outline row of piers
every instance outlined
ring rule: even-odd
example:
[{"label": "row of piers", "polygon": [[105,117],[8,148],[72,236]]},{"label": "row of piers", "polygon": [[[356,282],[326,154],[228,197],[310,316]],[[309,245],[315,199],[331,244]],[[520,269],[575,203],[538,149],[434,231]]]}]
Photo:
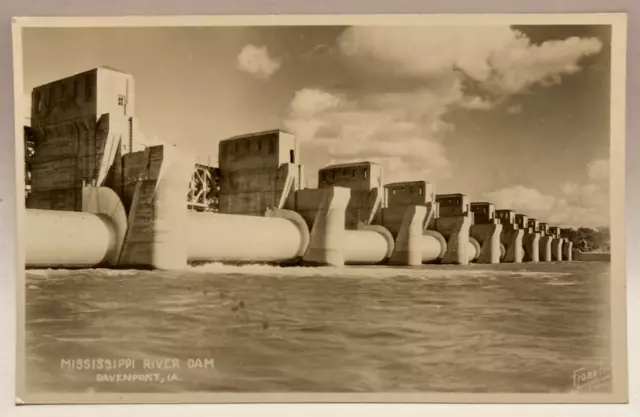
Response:
[{"label": "row of piers", "polygon": [[217,167],[180,154],[176,148],[166,145],[146,146],[137,138],[133,76],[104,66],[35,88],[32,93],[31,127],[25,128],[25,136],[33,148],[27,164],[26,265],[32,267],[56,266],[73,267],[146,267],[178,270],[191,262],[259,262],[318,265],[373,264],[418,265],[429,263],[452,264],[572,261],[572,243],[563,237],[560,229],[510,210],[497,210],[490,202],[471,202],[465,194],[436,194],[434,185],[425,180],[382,184],[382,167],[367,161],[326,166],[318,171],[318,188],[307,188],[297,140],[293,134],[277,129],[236,136],[218,143]]}]

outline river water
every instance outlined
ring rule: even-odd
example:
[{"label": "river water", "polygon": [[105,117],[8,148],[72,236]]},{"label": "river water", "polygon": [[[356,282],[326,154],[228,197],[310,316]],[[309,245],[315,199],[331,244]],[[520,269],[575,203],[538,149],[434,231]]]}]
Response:
[{"label": "river water", "polygon": [[[592,262],[453,266],[426,266],[419,268],[360,267],[330,268],[206,265],[180,272],[91,270],[36,270],[27,272],[26,337],[27,386],[30,392],[499,392],[540,393],[572,391],[574,370],[605,365],[610,361],[609,264]],[[163,383],[128,379],[113,384],[99,381],[100,375],[157,374]],[[116,362],[128,358],[135,368],[96,371],[97,358]],[[142,364],[164,359],[180,368],[144,369]],[[70,361],[95,360],[89,369],[70,369]]]}]

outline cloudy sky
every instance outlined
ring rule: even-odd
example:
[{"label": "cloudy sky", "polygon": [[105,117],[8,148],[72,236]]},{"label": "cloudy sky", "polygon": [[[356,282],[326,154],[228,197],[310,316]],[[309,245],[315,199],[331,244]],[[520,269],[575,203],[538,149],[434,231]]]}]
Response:
[{"label": "cloudy sky", "polygon": [[217,158],[217,143],[228,136],[279,127],[295,133],[300,141],[302,157],[311,186],[315,185],[318,168],[331,163],[371,159],[383,166],[385,182],[424,179],[435,183],[438,193],[465,193],[475,201],[486,200],[562,226],[598,226],[608,224],[609,90],[610,30],[605,26],[490,26],[474,27],[437,26],[429,27],[276,27],[182,28],[26,28],[23,39],[25,95],[36,85],[105,64],[133,74],[136,79],[136,113],[147,140],[174,143]]}]

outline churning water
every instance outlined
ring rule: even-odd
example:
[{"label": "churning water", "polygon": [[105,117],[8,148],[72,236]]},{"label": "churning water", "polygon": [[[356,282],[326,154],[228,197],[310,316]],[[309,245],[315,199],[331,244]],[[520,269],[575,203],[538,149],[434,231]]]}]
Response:
[{"label": "churning water", "polygon": [[[359,267],[329,268],[206,265],[181,272],[90,270],[40,270],[27,272],[26,339],[27,385],[30,392],[354,392],[572,392],[574,371],[610,363],[609,263],[544,263],[513,265],[427,266],[420,268]],[[99,383],[97,374],[156,372],[140,370],[69,370],[62,361],[80,358],[133,358],[140,363],[145,359],[179,358],[181,369],[161,370],[165,383],[135,382]],[[188,369],[188,359],[214,359],[214,367]]]}]

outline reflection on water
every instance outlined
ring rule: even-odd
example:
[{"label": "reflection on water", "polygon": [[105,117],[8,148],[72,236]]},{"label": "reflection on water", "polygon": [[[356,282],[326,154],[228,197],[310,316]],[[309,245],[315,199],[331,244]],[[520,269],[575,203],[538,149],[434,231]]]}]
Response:
[{"label": "reflection on water", "polygon": [[[30,391],[63,392],[221,392],[571,392],[574,370],[609,364],[609,263],[535,264],[479,266],[427,266],[420,268],[357,267],[323,268],[206,265],[179,272],[90,270],[73,271],[55,270],[27,271],[27,383]],[[132,370],[109,371],[61,370],[61,360],[71,358],[130,358],[138,360],[178,358],[182,368],[174,370],[178,380],[161,383],[134,382],[98,383],[96,373],[126,373]],[[215,367],[187,369],[187,358],[213,358]]]}]

